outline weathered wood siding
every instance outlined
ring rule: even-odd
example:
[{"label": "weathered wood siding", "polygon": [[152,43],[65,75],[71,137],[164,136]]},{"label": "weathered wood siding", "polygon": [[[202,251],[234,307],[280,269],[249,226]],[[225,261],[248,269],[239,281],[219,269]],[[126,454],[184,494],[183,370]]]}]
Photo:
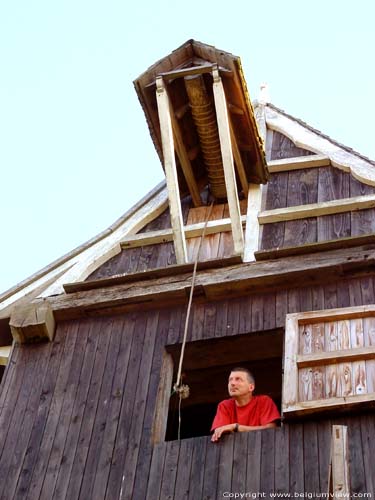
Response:
[{"label": "weathered wood siding", "polygon": [[[315,491],[317,487],[324,487],[328,456],[326,447],[328,422],[324,420],[314,423],[294,424],[276,431],[238,436],[235,441],[230,438],[218,446],[211,445],[207,438],[165,443],[152,449],[151,434],[164,345],[181,342],[185,315],[185,306],[173,309],[126,314],[110,318],[96,318],[59,324],[54,342],[38,345],[26,345],[16,347],[1,387],[0,408],[0,498],[60,499],[155,499],[161,490],[163,498],[216,498],[217,492],[241,486],[267,491],[274,488],[296,491]],[[213,338],[265,330],[284,325],[285,313],[344,306],[374,303],[374,276],[305,289],[300,288],[212,303],[195,305],[188,340]],[[375,416],[346,418],[350,426],[351,460],[355,473],[352,477],[352,491],[374,491],[375,478],[372,463],[375,439]],[[246,447],[246,470],[243,454]]]},{"label": "weathered wood siding", "polygon": [[369,455],[375,451],[375,446],[372,441],[375,431],[373,415],[363,415],[355,417],[335,419],[331,421],[317,422],[311,421],[290,425],[286,424],[281,428],[226,436],[221,443],[212,444],[209,437],[204,437],[156,444],[153,453],[146,499],[153,500],[170,498],[177,499],[211,499],[230,498],[227,493],[248,494],[247,498],[270,498],[269,493],[289,493],[304,496],[328,492],[328,471],[330,455],[331,428],[333,424],[348,425],[349,453],[349,463],[351,474],[351,493],[369,493],[373,495],[375,482],[375,469],[370,466]]},{"label": "weathered wood siding", "polygon": [[[321,167],[271,174],[268,184],[265,205],[266,210],[323,202],[375,193],[375,188],[364,184],[358,181],[350,174],[333,167]],[[261,249],[267,249],[294,246],[346,237],[372,233],[375,229],[375,208],[340,214],[315,217],[292,221],[268,224],[263,227],[262,234]],[[306,151],[296,147],[286,138],[274,132],[271,153],[271,159],[287,158],[306,155]]]}]

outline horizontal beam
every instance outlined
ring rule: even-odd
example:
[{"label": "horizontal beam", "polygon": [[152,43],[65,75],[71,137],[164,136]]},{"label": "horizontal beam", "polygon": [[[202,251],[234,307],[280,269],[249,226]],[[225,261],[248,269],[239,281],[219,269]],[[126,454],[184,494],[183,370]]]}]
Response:
[{"label": "horizontal beam", "polygon": [[349,212],[359,210],[367,209],[375,207],[375,194],[361,196],[330,201],[312,204],[301,205],[278,209],[264,211],[258,214],[259,224],[266,224],[307,218]]},{"label": "horizontal beam", "polygon": [[348,408],[359,403],[370,403],[373,407],[375,399],[375,393],[368,393],[370,394],[358,395],[354,395],[342,397],[338,397],[300,402],[294,405],[283,408],[283,416],[292,416],[304,415],[312,413],[320,412],[324,410],[331,410],[345,407]]},{"label": "horizontal beam", "polygon": [[[173,240],[173,236],[172,229],[167,229],[163,230],[153,231],[138,234],[127,237],[121,242],[121,246],[123,249],[130,248],[134,248],[144,246],[169,242]],[[205,233],[207,235],[231,231],[231,219],[228,218],[223,219],[208,221]],[[202,222],[184,226],[185,239],[198,237],[202,234],[205,224],[204,222]],[[241,221],[243,225],[246,223],[246,215],[241,216]]]},{"label": "horizontal beam", "polygon": [[273,248],[266,250],[260,250],[255,252],[256,261],[276,259],[294,255],[301,255],[328,250],[333,250],[343,248],[349,248],[369,244],[375,244],[375,233],[357,236],[353,236],[344,238],[339,238],[331,240],[303,244],[299,246],[294,246],[278,248]]},{"label": "horizontal beam", "polygon": [[327,352],[314,353],[312,354],[298,355],[296,360],[299,368],[303,368],[331,364],[342,363],[347,361],[351,362],[359,360],[375,359],[375,347],[363,347],[357,348]]},{"label": "horizontal beam", "polygon": [[326,155],[311,155],[268,161],[267,163],[270,173],[275,173],[287,171],[328,166],[330,165],[330,160]]},{"label": "horizontal beam", "polygon": [[[276,261],[254,262],[199,271],[196,277],[196,289],[200,296],[200,300],[219,300],[251,293],[263,293],[287,287],[306,286],[323,283],[368,273],[375,268],[375,248],[365,247],[355,248],[280,259]],[[159,279],[151,279],[109,287],[57,296],[48,298],[57,320],[69,319],[91,315],[100,315],[133,310],[139,310],[140,305],[144,308],[167,307],[185,303],[190,289],[192,276],[190,273],[178,274]]]}]

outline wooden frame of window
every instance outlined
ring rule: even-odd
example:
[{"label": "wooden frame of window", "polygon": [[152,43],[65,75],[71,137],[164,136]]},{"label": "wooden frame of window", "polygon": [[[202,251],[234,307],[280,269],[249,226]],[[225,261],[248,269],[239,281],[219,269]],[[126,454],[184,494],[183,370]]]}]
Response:
[{"label": "wooden frame of window", "polygon": [[363,306],[290,314],[286,318],[282,410],[284,415],[299,415],[323,410],[340,408],[375,401],[375,305]]}]

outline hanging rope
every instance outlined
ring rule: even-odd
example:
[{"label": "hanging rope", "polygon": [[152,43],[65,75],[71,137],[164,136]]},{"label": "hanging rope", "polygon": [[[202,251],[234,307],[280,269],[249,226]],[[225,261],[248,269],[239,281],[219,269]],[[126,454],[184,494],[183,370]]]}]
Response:
[{"label": "hanging rope", "polygon": [[177,376],[176,382],[173,386],[173,392],[179,395],[179,415],[178,438],[180,441],[181,417],[181,400],[189,397],[190,390],[188,385],[184,384],[181,384],[181,380],[182,368],[187,336],[192,302],[195,284],[197,267],[199,259],[202,243],[205,236],[207,225],[211,215],[214,202],[212,202],[209,208],[200,239],[197,253],[194,264],[191,286],[188,303],[182,343]]}]

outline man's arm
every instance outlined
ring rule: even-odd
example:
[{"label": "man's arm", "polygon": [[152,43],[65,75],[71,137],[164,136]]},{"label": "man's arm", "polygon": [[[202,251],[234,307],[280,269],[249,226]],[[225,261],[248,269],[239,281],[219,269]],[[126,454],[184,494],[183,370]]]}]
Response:
[{"label": "man's arm", "polygon": [[215,429],[211,439],[212,442],[217,442],[223,434],[227,433],[231,433],[236,431],[236,426],[238,432],[248,432],[258,430],[277,427],[274,421],[264,425],[256,426],[248,426],[240,424],[232,423],[234,424],[229,424],[219,427]]}]

